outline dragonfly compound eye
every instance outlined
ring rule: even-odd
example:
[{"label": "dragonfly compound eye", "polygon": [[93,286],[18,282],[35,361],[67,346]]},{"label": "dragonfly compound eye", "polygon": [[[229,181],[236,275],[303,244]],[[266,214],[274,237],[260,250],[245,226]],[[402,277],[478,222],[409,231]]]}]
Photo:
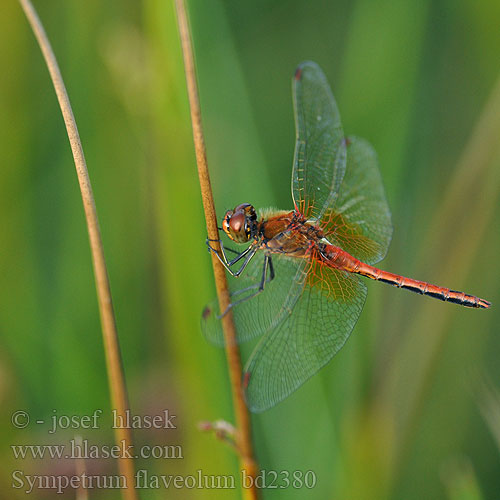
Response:
[{"label": "dragonfly compound eye", "polygon": [[230,233],[229,235],[234,241],[239,242],[244,242],[248,241],[249,237],[249,232],[247,229],[246,217],[243,211],[235,214],[230,218],[229,223],[229,229]]},{"label": "dragonfly compound eye", "polygon": [[235,213],[231,210],[227,211],[223,219],[222,224],[222,228],[225,233],[231,238],[232,238],[230,232],[230,228],[229,224],[232,216]]},{"label": "dragonfly compound eye", "polygon": [[256,226],[256,213],[254,208],[248,204],[242,204],[237,206],[234,210],[227,211],[222,224],[222,228],[229,238],[238,243],[245,243],[249,241],[253,235],[255,224]]}]

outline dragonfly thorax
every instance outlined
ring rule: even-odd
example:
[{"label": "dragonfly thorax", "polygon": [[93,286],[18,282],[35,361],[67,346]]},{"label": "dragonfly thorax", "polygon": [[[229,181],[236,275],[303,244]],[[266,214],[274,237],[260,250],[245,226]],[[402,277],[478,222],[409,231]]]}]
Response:
[{"label": "dragonfly thorax", "polygon": [[246,243],[256,236],[258,231],[257,216],[256,212],[253,206],[247,203],[236,206],[233,210],[228,210],[225,215],[222,222],[222,228],[229,238],[238,243]]}]

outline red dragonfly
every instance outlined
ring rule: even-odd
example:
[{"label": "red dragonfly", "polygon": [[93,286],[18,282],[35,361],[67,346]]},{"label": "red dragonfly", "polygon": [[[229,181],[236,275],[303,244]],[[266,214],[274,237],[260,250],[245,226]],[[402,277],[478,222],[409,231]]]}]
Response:
[{"label": "red dragonfly", "polygon": [[[293,90],[296,130],[296,142],[292,178],[292,194],[295,210],[280,211],[272,209],[257,211],[246,202],[225,213],[221,228],[233,242],[249,245],[242,253],[221,246],[221,253],[217,252],[206,242],[232,276],[239,277],[239,288],[232,288],[230,309],[233,313],[240,342],[263,335],[247,363],[243,381],[248,406],[253,412],[266,410],[285,398],[312,376],[340,350],[351,333],[364,305],[367,289],[359,275],[438,299],[473,308],[489,308],[490,302],[472,295],[386,272],[372,266],[385,257],[392,234],[391,216],[386,200],[375,153],[369,143],[361,138],[344,136],[337,106],[325,76],[319,66],[306,61],[297,68],[293,81]],[[215,300],[203,312],[202,326],[206,337],[217,344],[223,343],[220,320],[227,310],[219,314]],[[228,251],[235,253],[233,258],[228,258]]]}]

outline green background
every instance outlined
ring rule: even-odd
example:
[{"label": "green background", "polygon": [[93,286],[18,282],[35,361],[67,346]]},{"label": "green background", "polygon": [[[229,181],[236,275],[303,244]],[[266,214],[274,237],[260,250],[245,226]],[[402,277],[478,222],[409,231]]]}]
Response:
[{"label": "green background", "polygon": [[[253,417],[256,453],[262,470],[314,471],[318,482],[312,490],[265,490],[264,499],[345,499],[498,498],[500,490],[500,339],[499,334],[500,223],[500,4],[497,0],[307,1],[262,1],[193,0],[189,2],[209,163],[218,215],[240,202],[291,209],[289,190],[294,138],[290,79],[297,64],[308,58],[321,64],[338,102],[345,131],[368,139],[377,151],[395,228],[391,249],[381,268],[484,297],[494,303],[490,310],[469,310],[370,282],[367,303],[351,339],[333,361],[291,397],[272,410]],[[155,474],[238,474],[238,463],[231,449],[196,427],[199,421],[233,418],[224,352],[206,343],[199,329],[200,311],[215,294],[195,163],[183,69],[172,1],[79,1],[35,2],[57,55],[75,113],[93,185],[110,276],[131,405],[135,413],[153,415],[167,409],[176,416],[177,430],[136,431],[137,444],[181,444],[183,460],[138,460],[137,467]],[[71,461],[13,459],[11,444],[65,443],[77,432],[94,443],[111,443],[108,388],[87,234],[72,157],[58,105],[40,51],[17,2],[6,1],[0,17],[0,329],[0,498],[25,498],[20,490],[10,488],[13,469],[32,474],[72,474],[75,466]],[[9,422],[13,410],[25,409],[34,421],[57,415],[90,415],[97,407],[104,411],[99,430],[68,429],[49,436],[46,424],[16,430]],[[236,490],[143,490],[142,498],[241,498]],[[87,462],[88,473],[112,474],[116,465],[108,459]],[[92,490],[89,498],[119,498],[119,491]],[[30,498],[54,498],[53,491],[34,492]]]}]

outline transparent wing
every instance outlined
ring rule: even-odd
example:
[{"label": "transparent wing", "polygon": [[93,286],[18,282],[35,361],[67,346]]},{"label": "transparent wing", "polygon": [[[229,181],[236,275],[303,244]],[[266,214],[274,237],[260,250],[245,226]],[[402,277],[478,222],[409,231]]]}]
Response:
[{"label": "transparent wing", "polygon": [[[237,342],[243,342],[261,335],[282,321],[287,312],[285,304],[290,302],[290,285],[293,281],[297,271],[296,259],[292,259],[273,255],[272,260],[275,273],[275,278],[265,284],[265,289],[257,295],[236,305],[232,308],[237,334]],[[239,278],[228,277],[231,295],[231,302],[235,302],[249,296],[257,290],[262,278],[264,262],[264,251],[258,251],[243,273]],[[221,323],[219,317],[220,313],[217,298],[206,306],[202,314],[201,324],[204,335],[210,342],[220,346],[224,346],[224,340]]]},{"label": "transparent wing", "polygon": [[346,140],[347,148],[347,164],[344,178],[333,207],[325,212],[321,224],[329,241],[359,259],[370,264],[376,263],[384,258],[391,240],[393,230],[390,211],[386,199],[375,152],[368,142],[356,137],[350,137]]},{"label": "transparent wing", "polygon": [[316,261],[298,264],[297,268],[300,278],[295,281],[289,296],[290,303],[286,304],[289,312],[276,327],[269,331],[257,346],[246,367],[244,381],[246,388],[247,405],[254,412],[264,411],[285,398],[311,377],[339,351],[349,336],[361,312],[366,296],[366,286],[356,276],[346,272],[326,267]]},{"label": "transparent wing", "polygon": [[302,214],[311,219],[320,219],[325,211],[333,202],[341,184],[345,169],[346,150],[344,137],[338,109],[327,80],[319,66],[312,62],[304,62],[297,68],[293,82],[293,93],[296,129],[296,141],[292,180],[292,195],[295,206]]}]

